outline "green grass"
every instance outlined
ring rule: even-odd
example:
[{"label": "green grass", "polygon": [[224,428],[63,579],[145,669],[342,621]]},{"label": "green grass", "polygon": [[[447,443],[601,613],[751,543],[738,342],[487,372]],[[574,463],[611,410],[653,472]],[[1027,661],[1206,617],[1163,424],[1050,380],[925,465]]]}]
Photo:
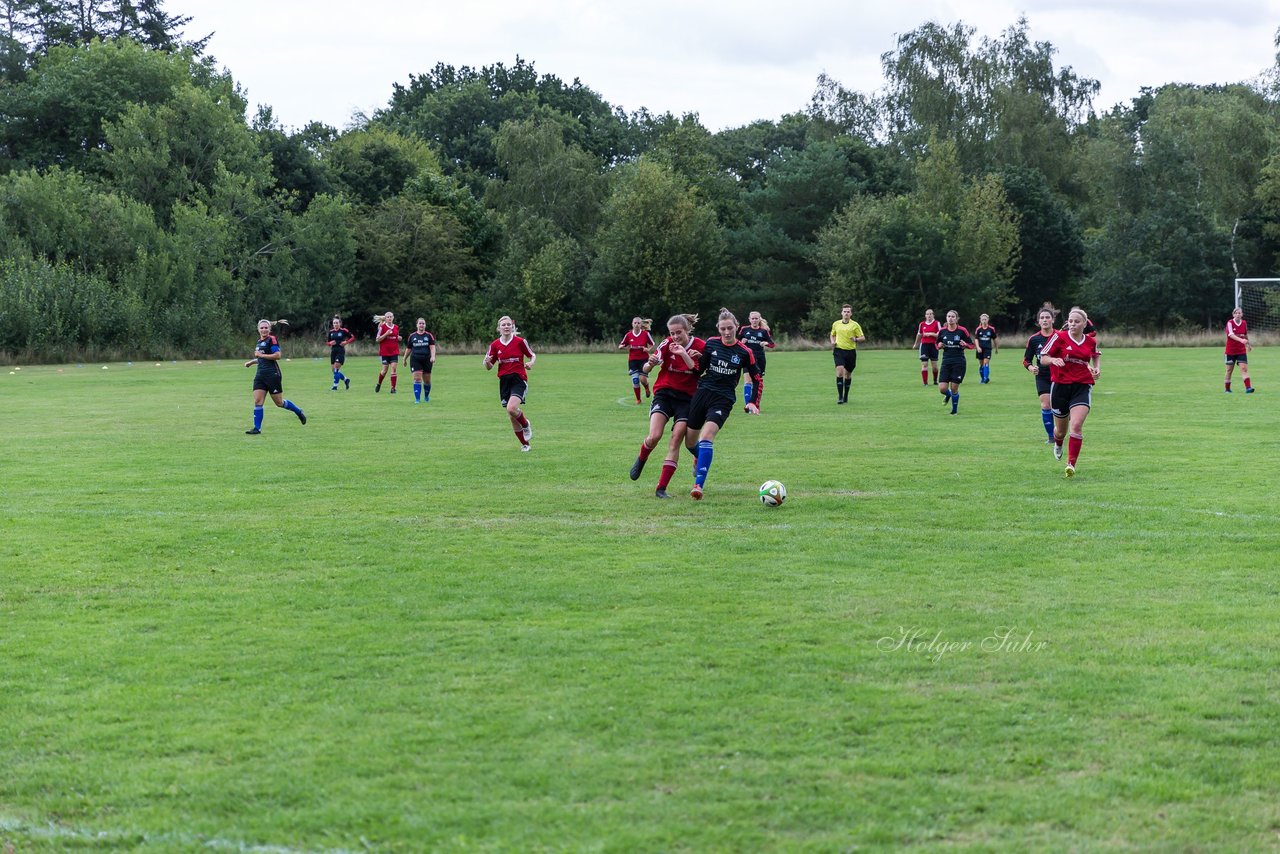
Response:
[{"label": "green grass", "polygon": [[[864,353],[849,406],[836,407],[829,354],[771,354],[764,416],[733,415],[719,439],[705,501],[689,501],[690,458],[682,458],[670,502],[653,499],[657,455],[638,484],[626,477],[646,425],[619,356],[545,355],[531,373],[534,452],[521,454],[478,356],[441,358],[430,405],[414,406],[408,378],[396,397],[372,394],[373,361],[353,360],[351,392],[330,393],[326,365],[308,358],[284,365],[286,394],[308,411],[308,426],[269,405],[262,436],[248,437],[251,373],[238,362],[45,367],[0,372],[6,431],[0,481],[0,844],[19,850],[517,850],[842,850],[871,848],[1256,850],[1280,845],[1280,715],[1274,452],[1280,383],[1273,353],[1254,351],[1260,394],[1221,393],[1221,355],[1208,349],[1108,350],[1077,478],[1067,483],[1044,442],[1033,385],[1009,349],[996,357],[991,385],[965,384],[958,417],[950,417],[906,350]],[[791,496],[778,510],[759,506],[754,488],[769,477],[784,481]]]}]

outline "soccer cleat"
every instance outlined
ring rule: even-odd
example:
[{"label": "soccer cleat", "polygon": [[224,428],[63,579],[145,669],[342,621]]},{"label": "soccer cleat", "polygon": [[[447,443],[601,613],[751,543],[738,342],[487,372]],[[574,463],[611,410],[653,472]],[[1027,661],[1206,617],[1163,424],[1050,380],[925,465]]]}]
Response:
[{"label": "soccer cleat", "polygon": [[379,393],[381,389],[381,383],[378,383],[375,387],[375,393]]},{"label": "soccer cleat", "polygon": [[246,435],[257,435],[261,433],[261,430],[257,428],[253,428],[245,431]]},{"label": "soccer cleat", "polygon": [[303,411],[299,410],[298,409],[297,416],[301,424],[304,425],[307,423],[307,418]]},{"label": "soccer cleat", "polygon": [[336,391],[338,388],[339,387],[335,384],[331,387],[331,391]]},{"label": "soccer cleat", "polygon": [[640,477],[646,461],[638,457],[630,468],[630,479],[634,481]]},{"label": "soccer cleat", "polygon": [[349,390],[350,384],[350,379],[344,377],[344,388],[345,390]]},{"label": "soccer cleat", "polygon": [[845,404],[846,400],[840,397],[837,401],[838,404]]},{"label": "soccer cleat", "polygon": [[701,500],[703,496],[703,489],[701,485],[695,484],[690,491],[690,497],[694,500]]},{"label": "soccer cleat", "polygon": [[1250,394],[1255,392],[1254,388],[1251,387],[1246,389],[1246,394]]},{"label": "soccer cleat", "polygon": [[1074,465],[1068,464],[1065,469],[1064,474],[1064,478],[1069,479],[1074,477],[1076,469]]},{"label": "soccer cleat", "polygon": [[521,452],[531,452],[531,445],[527,444],[522,444],[520,447]]},{"label": "soccer cleat", "polygon": [[394,387],[390,389],[390,394],[394,395],[395,394],[397,393],[397,389]]},{"label": "soccer cleat", "polygon": [[655,490],[655,497],[659,499],[670,499],[671,497],[665,489],[659,488]]},{"label": "soccer cleat", "polygon": [[957,414],[957,410],[954,406],[950,411],[950,415],[955,415]]},{"label": "soccer cleat", "polygon": [[1063,449],[1062,445],[1055,443],[1054,444],[1053,453],[1055,460],[1062,460]]},{"label": "soccer cleat", "polygon": [[1232,390],[1232,389],[1227,388],[1223,390],[1226,393],[1233,393]]},{"label": "soccer cleat", "polygon": [[531,441],[532,435],[531,425],[527,425],[523,428],[522,432],[525,442],[527,443]]}]

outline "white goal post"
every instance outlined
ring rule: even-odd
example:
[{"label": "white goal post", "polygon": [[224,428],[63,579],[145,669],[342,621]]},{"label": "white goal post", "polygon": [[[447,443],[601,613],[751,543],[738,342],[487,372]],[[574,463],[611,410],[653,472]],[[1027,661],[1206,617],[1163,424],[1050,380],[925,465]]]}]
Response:
[{"label": "white goal post", "polygon": [[1280,278],[1236,278],[1234,282],[1234,307],[1243,308],[1244,317],[1251,333],[1255,330],[1259,332],[1280,333]]}]

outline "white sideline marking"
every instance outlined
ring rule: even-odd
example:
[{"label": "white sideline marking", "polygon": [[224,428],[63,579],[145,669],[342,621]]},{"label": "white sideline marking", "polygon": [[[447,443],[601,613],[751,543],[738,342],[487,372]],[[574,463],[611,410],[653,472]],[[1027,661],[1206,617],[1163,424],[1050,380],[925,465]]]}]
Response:
[{"label": "white sideline marking", "polygon": [[135,843],[140,840],[143,844],[163,846],[176,843],[187,847],[198,846],[219,850],[243,852],[254,854],[306,854],[310,852],[323,852],[327,854],[356,854],[348,849],[302,849],[276,845],[254,844],[215,837],[204,837],[198,834],[165,832],[156,833],[120,830],[100,830],[72,827],[52,823],[38,824],[0,815],[0,833],[10,832],[41,840],[82,840],[100,842]]}]

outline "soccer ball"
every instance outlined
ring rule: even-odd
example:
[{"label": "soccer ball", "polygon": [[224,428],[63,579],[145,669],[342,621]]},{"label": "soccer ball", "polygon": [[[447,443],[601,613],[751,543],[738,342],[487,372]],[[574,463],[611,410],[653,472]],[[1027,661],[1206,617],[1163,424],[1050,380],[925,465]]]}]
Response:
[{"label": "soccer ball", "polygon": [[785,486],[781,482],[774,480],[768,480],[761,485],[759,489],[759,497],[762,504],[769,507],[775,507],[781,505],[784,501],[787,494]]}]

